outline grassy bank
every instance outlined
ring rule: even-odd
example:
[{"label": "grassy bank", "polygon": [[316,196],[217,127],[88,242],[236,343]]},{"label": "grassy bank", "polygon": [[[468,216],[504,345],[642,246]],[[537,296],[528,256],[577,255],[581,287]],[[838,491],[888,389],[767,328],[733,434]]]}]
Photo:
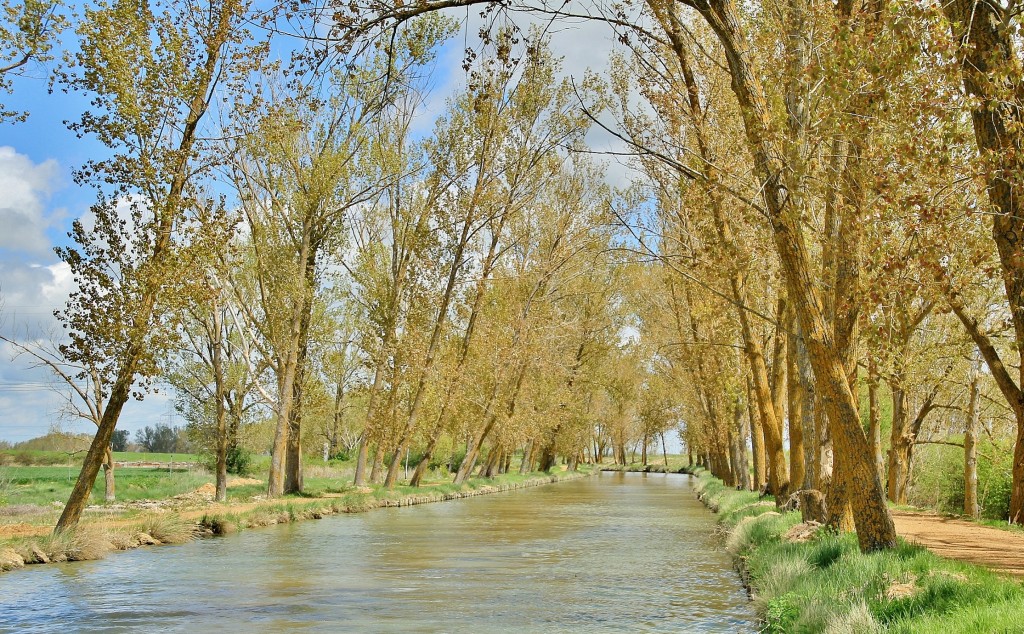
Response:
[{"label": "grassy bank", "polygon": [[756,493],[727,489],[720,481],[704,474],[697,485],[702,500],[719,514],[719,521],[728,532],[726,545],[752,595],[757,612],[764,622],[766,632],[798,632],[865,633],[875,632],[966,633],[1024,632],[1024,585],[1021,581],[994,573],[977,566],[943,559],[921,547],[903,542],[894,550],[871,554],[860,554],[854,534],[839,535],[820,529],[815,532],[794,528],[801,522],[799,512],[778,514],[773,503],[760,499]]},{"label": "grassy bank", "polygon": [[183,543],[199,537],[230,534],[244,529],[287,523],[307,519],[319,519],[333,514],[362,512],[384,507],[398,507],[453,500],[529,487],[588,476],[596,471],[582,465],[578,472],[508,474],[488,479],[474,477],[459,487],[448,482],[431,484],[420,488],[398,486],[389,491],[380,487],[341,487],[335,492],[326,492],[317,497],[291,496],[274,500],[262,500],[231,504],[209,504],[202,508],[181,509],[137,517],[115,517],[99,522],[83,523],[77,530],[59,535],[33,535],[0,540],[0,572],[18,568],[31,564],[98,559],[113,551],[133,549],[140,546]]}]

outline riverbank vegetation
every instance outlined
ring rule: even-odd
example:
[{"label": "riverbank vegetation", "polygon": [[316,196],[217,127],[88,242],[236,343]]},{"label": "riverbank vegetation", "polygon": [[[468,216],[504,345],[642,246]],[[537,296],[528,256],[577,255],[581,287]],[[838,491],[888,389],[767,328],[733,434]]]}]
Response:
[{"label": "riverbank vegetation", "polygon": [[798,511],[778,512],[774,504],[763,500],[756,492],[735,491],[705,472],[697,488],[704,503],[717,512],[719,521],[727,532],[726,545],[751,592],[757,613],[765,623],[765,631],[792,634],[803,632],[865,633],[876,632],[1015,632],[1024,620],[1024,585],[1019,580],[994,573],[980,567],[937,557],[921,546],[900,541],[895,548],[878,553],[860,553],[854,536],[803,524]]},{"label": "riverbank vegetation", "polygon": [[[24,362],[51,371],[70,412],[96,428],[56,530],[77,526],[103,469],[107,502],[115,503],[113,442],[122,410],[157,385],[168,389],[213,472],[216,500],[227,500],[228,473],[252,454],[267,456],[267,497],[307,491],[307,455],[352,460],[352,485],[419,486],[432,471],[462,484],[475,474],[485,477],[593,462],[650,462],[649,450],[667,455],[666,432],[678,428],[691,458],[732,486],[765,491],[841,532],[855,531],[862,551],[900,549],[887,502],[925,505],[1024,524],[1024,278],[1021,63],[1013,46],[1017,7],[983,2],[734,2],[730,0],[625,3],[618,10],[478,1],[314,3],[300,11],[234,0],[197,5],[116,0],[73,14],[45,0],[11,8],[7,59],[44,59],[61,26],[76,30],[53,82],[88,99],[92,109],[70,119],[73,132],[98,140],[106,152],[81,166],[75,180],[97,191],[96,203],[57,251],[76,287],[58,316],[62,330],[51,338],[3,336]],[[560,20],[600,21],[616,44],[607,73],[570,77],[550,49]],[[431,72],[456,33],[474,28],[480,36],[465,51],[460,79],[444,106],[428,109]],[[615,186],[587,138],[598,131],[617,140],[632,172]],[[472,21],[445,9],[479,7]]]},{"label": "riverbank vegetation", "polygon": [[472,478],[458,485],[447,480],[426,482],[422,487],[399,486],[389,489],[381,486],[363,487],[343,486],[335,488],[316,483],[306,494],[267,499],[265,484],[255,479],[232,485],[232,495],[227,503],[213,502],[214,488],[208,476],[204,485],[183,494],[161,497],[159,487],[148,488],[149,497],[136,504],[127,503],[116,507],[104,506],[99,514],[89,514],[75,529],[54,533],[48,531],[54,519],[39,518],[40,512],[23,512],[21,519],[36,523],[22,522],[14,526],[0,522],[0,573],[27,565],[98,559],[113,551],[128,550],[144,546],[181,544],[202,537],[233,534],[241,530],[289,523],[344,513],[358,513],[384,507],[399,507],[454,500],[552,483],[592,475],[592,469],[584,467],[576,471],[510,473],[490,478]]}]

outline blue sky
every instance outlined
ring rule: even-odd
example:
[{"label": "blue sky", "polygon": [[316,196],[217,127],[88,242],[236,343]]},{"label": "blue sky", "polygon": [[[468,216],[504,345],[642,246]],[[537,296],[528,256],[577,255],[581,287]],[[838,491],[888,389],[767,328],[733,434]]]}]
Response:
[{"label": "blue sky", "polygon": [[[86,97],[57,90],[50,94],[45,68],[31,69],[30,76],[15,79],[13,95],[0,95],[7,109],[31,111],[27,122],[0,124],[0,290],[5,304],[0,319],[0,332],[9,337],[45,336],[60,329],[51,312],[63,305],[72,284],[66,268],[53,253],[53,247],[67,244],[71,222],[84,215],[95,198],[95,191],[75,184],[71,173],[87,160],[104,157],[106,149],[91,137],[79,138],[64,125],[64,120],[75,120],[89,105]],[[12,350],[0,342],[0,440],[19,441],[44,434],[53,422],[70,431],[92,432],[90,423],[60,416],[61,399],[48,387],[53,383],[47,371],[30,368],[26,358],[12,359]],[[585,69],[604,70],[614,42],[610,29],[594,23],[568,27],[553,38],[554,53],[564,58],[564,72],[580,78]],[[465,82],[461,63],[464,44],[474,42],[476,26],[468,25],[468,40],[461,33],[441,50],[425,112],[418,126],[426,134],[433,126],[433,120],[443,110],[445,99]],[[168,393],[161,393],[127,405],[118,426],[132,431],[155,422],[176,422]],[[594,149],[614,149],[618,146],[608,136],[595,131],[590,140]],[[628,178],[628,170],[613,163],[610,170],[612,183],[621,184]]]}]

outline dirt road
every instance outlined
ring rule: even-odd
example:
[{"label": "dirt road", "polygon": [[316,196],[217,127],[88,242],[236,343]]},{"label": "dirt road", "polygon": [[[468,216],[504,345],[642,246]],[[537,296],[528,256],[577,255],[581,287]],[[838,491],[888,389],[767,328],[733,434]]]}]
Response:
[{"label": "dirt road", "polygon": [[1019,576],[1024,576],[1024,534],[1006,531],[934,514],[893,511],[893,516],[898,534],[910,541],[919,543],[940,556],[978,564]]}]

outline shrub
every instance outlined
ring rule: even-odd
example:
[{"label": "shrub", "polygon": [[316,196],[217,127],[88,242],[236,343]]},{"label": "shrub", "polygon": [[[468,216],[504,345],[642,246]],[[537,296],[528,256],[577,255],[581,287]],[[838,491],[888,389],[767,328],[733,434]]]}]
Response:
[{"label": "shrub", "polygon": [[766,631],[773,634],[784,634],[790,631],[792,624],[799,615],[799,611],[795,601],[795,595],[792,593],[786,593],[770,600],[767,605],[764,616],[766,624]]},{"label": "shrub", "polygon": [[[944,512],[959,514],[963,512],[964,489],[963,474],[963,450],[955,447],[941,446],[926,446],[919,449],[915,459],[914,484],[910,493],[910,502],[917,506],[932,507]],[[990,519],[1004,519],[1008,516],[1011,491],[1011,467],[1009,457],[1012,453],[1012,448],[984,438],[979,444],[977,468],[978,474],[978,498],[982,517]],[[991,457],[1003,457],[1002,460],[993,461]]]},{"label": "shrub", "polygon": [[252,454],[246,449],[237,445],[229,448],[226,458],[228,473],[241,476],[245,476],[252,473]]}]

